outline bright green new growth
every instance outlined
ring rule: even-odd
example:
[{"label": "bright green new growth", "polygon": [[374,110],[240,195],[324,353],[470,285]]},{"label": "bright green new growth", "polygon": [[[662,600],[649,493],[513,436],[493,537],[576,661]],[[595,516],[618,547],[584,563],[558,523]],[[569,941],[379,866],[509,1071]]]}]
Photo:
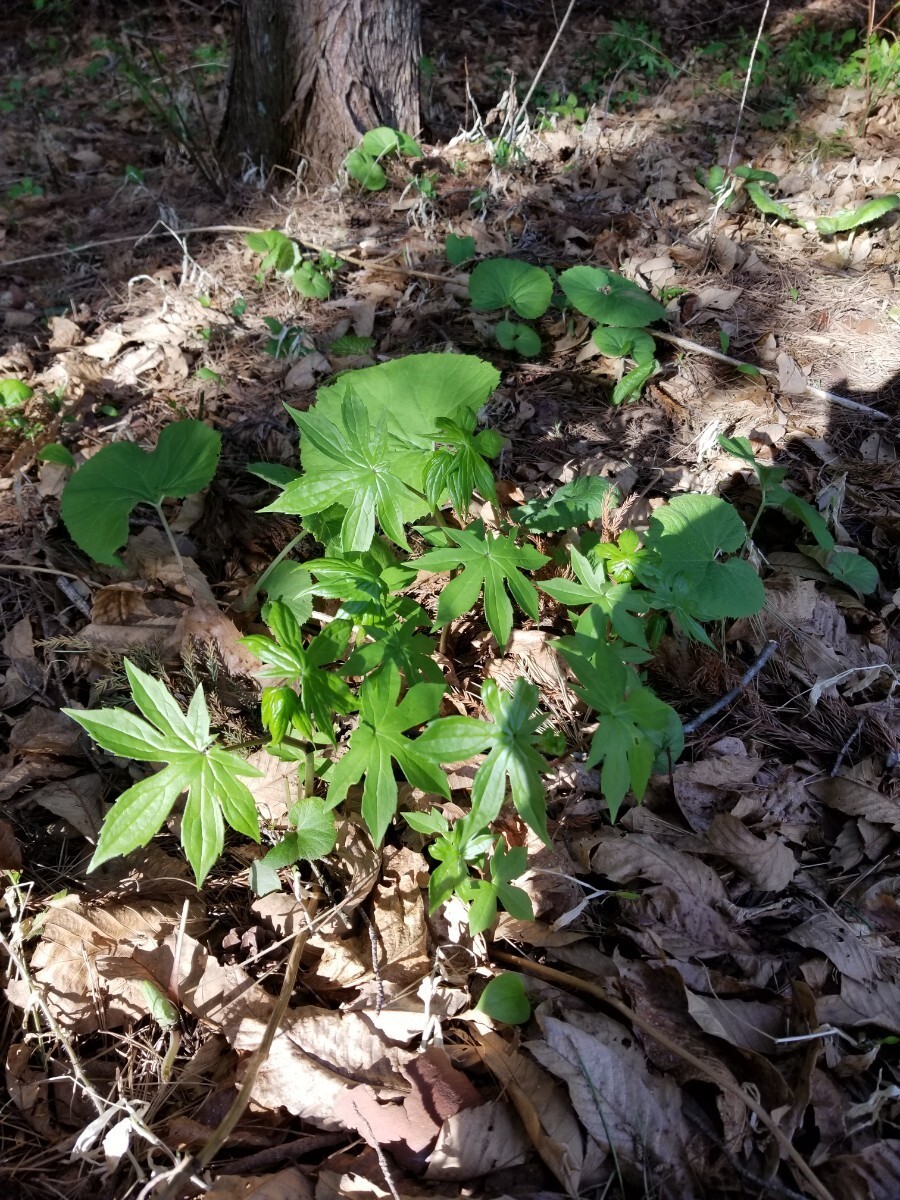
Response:
[{"label": "bright green new growth", "polygon": [[518,323],[504,320],[499,322],[495,328],[495,333],[499,345],[505,349],[515,350],[525,357],[533,357],[541,352],[541,341],[539,335],[528,326]]},{"label": "bright green new growth", "polygon": [[129,515],[137,504],[146,503],[155,507],[164,521],[161,507],[164,497],[182,498],[197,492],[209,484],[215,472],[221,448],[221,435],[200,421],[188,420],[170,424],[161,433],[155,450],[147,453],[131,442],[120,442],[104,447],[75,472],[62,494],[61,515],[73,540],[96,561],[111,566],[123,565],[116,552],[128,539]]},{"label": "bright green new growth", "polygon": [[33,396],[33,389],[23,381],[15,378],[0,379],[0,407],[7,408],[17,407],[24,403]]},{"label": "bright green new growth", "polygon": [[147,844],[163,825],[181,794],[187,794],[181,825],[181,841],[199,887],[224,848],[224,823],[257,842],[260,830],[253,796],[240,777],[259,777],[262,773],[235,754],[216,745],[202,688],[197,688],[185,715],[161,682],[142,672],[126,659],[125,666],[134,701],[146,720],[120,708],[86,711],[67,709],[62,710],[86,730],[102,749],[117,756],[144,762],[167,762],[167,767],[122,792],[107,815],[89,869]]},{"label": "bright green new growth", "polygon": [[460,265],[474,256],[475,250],[475,239],[471,236],[462,237],[452,233],[447,236],[445,243],[445,253],[448,261],[453,265]]},{"label": "bright green new growth", "polygon": [[535,587],[521,572],[536,570],[549,560],[530,545],[517,546],[515,530],[493,535],[488,533],[481,521],[477,521],[464,530],[445,529],[444,535],[454,544],[428,551],[414,562],[419,569],[436,572],[463,570],[443,588],[438,602],[437,626],[446,624],[474,607],[483,591],[486,620],[501,650],[506,646],[512,630],[513,610],[506,588],[523,611],[534,620],[538,620],[538,596]]},{"label": "bright green new growth", "polygon": [[498,1022],[509,1024],[522,1024],[529,1020],[531,1013],[531,1004],[527,997],[521,975],[514,973],[502,973],[491,980],[483,991],[476,1008]]},{"label": "bright green new growth", "polygon": [[321,255],[318,264],[304,258],[301,246],[278,230],[247,233],[244,238],[248,248],[264,256],[258,272],[261,280],[272,270],[290,281],[301,294],[312,299],[327,299],[331,293],[331,284],[323,269],[338,266],[338,260],[329,255]]},{"label": "bright green new growth", "polygon": [[491,311],[510,308],[520,317],[534,319],[542,316],[549,306],[552,297],[553,285],[549,275],[540,268],[517,260],[506,258],[496,258],[479,263],[474,269],[469,280],[469,293],[473,308],[480,311]]},{"label": "bright green new growth", "polygon": [[382,190],[387,184],[387,174],[381,164],[382,160],[393,155],[416,158],[422,156],[422,151],[417,142],[407,134],[389,127],[380,127],[366,132],[360,146],[350,151],[345,161],[345,165],[348,175],[370,191]]}]

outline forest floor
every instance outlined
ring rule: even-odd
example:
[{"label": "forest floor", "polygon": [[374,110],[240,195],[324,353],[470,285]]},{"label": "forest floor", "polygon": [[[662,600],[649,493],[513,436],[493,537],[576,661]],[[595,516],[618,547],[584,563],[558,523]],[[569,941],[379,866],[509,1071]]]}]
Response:
[{"label": "forest floor", "polygon": [[[298,985],[254,1086],[251,1103],[222,1149],[178,1194],[224,1198],[551,1197],[754,1197],[893,1200],[900,1194],[900,654],[900,212],[828,238],[811,223],[900,190],[900,26],[895,12],[865,62],[858,4],[773,5],[743,111],[740,94],[762,4],[637,4],[623,22],[612,5],[579,3],[530,105],[531,130],[505,161],[495,145],[515,77],[520,99],[551,43],[564,3],[426,3],[423,30],[424,161],[392,166],[385,190],[366,194],[345,179],[318,189],[282,173],[218,198],[209,137],[225,82],[228,51],[220,4],[177,2],[145,11],[18,3],[0,17],[0,380],[22,380],[31,395],[0,393],[0,719],[5,746],[0,787],[5,1082],[0,1089],[0,1192],[11,1199],[163,1196],[165,1171],[209,1143],[229,1109],[270,1018],[291,947],[306,939]],[[710,627],[711,646],[668,634],[646,671],[655,690],[687,723],[735,687],[771,640],[778,648],[732,702],[690,732],[683,757],[611,825],[597,770],[585,767],[588,738],[550,644],[560,630],[558,606],[522,620],[504,655],[477,613],[454,624],[440,663],[450,685],[445,711],[476,712],[481,681],[526,675],[569,744],[545,776],[553,850],[504,813],[507,843],[527,846],[533,922],[502,914],[491,932],[471,937],[459,899],[428,915],[429,858],[420,837],[396,821],[380,849],[345,805],[336,853],[261,898],[249,886],[258,847],[235,835],[198,893],[172,827],[136,853],[86,872],[105,811],[143,769],[98,750],[60,709],[128,702],[121,659],[128,654],[183,698],[203,682],[216,726],[234,743],[259,735],[257,661],[238,639],[262,628],[252,584],[299,531],[294,518],[258,513],[274,494],[246,464],[295,464],[298,434],[282,403],[304,410],[337,372],[434,350],[479,355],[502,372],[484,419],[509,440],[497,470],[505,504],[524,504],[584,475],[610,478],[628,502],[615,520],[641,533],[662,501],[689,491],[724,496],[750,521],[760,498],[754,475],[716,437],[748,437],[760,462],[786,468],[789,488],[820,510],[838,544],[877,567],[878,586],[866,595],[834,580],[785,513],[766,513],[753,535],[767,603],[758,616]],[[666,302],[672,340],[658,345],[661,369],[631,403],[609,404],[620,362],[599,355],[583,319],[552,309],[537,325],[543,350],[532,359],[501,349],[444,248],[448,234],[473,238],[475,259],[509,256],[561,271],[584,262],[623,273]],[[182,557],[177,565],[151,508],[133,512],[124,570],[92,563],[69,538],[58,508],[70,470],[60,444],[80,463],[113,441],[152,448],[165,425],[198,416],[223,435],[219,472],[203,494],[167,508]],[[335,256],[329,299],[311,300],[260,269],[242,231],[276,229]],[[799,215],[798,224],[759,211],[745,191],[718,207],[700,178],[729,161],[773,173],[767,190]],[[266,775],[251,784],[271,840],[297,793],[297,765],[255,754]],[[520,973],[533,1013],[523,1024],[494,1022],[474,1005],[497,972]],[[189,116],[188,146],[174,144],[153,109],[177,103]],[[468,808],[472,763],[452,770],[450,816]],[[159,980],[174,1017],[152,1000]]]}]

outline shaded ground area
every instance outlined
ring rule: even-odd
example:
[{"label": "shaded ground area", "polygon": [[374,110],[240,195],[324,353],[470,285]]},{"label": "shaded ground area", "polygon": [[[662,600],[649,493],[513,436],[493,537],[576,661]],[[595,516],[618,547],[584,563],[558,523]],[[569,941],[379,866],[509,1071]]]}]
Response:
[{"label": "shaded ground area", "polygon": [[[6,13],[0,112],[0,377],[25,380],[34,395],[0,411],[3,778],[0,867],[6,871],[3,1186],[8,1196],[152,1196],[151,1175],[207,1143],[229,1108],[265,1028],[299,927],[307,928],[299,985],[253,1091],[253,1103],[207,1172],[211,1196],[397,1196],[816,1197],[893,1199],[899,1192],[898,732],[900,229],[897,211],[839,236],[821,236],[813,222],[900,190],[900,59],[889,14],[866,66],[858,8],[834,3],[773,7],[743,110],[741,95],[761,5],[636,6],[580,4],[535,93],[529,133],[513,146],[497,145],[548,48],[565,6],[523,2],[424,6],[424,158],[369,195],[340,181],[317,193],[287,176],[248,177],[217,196],[208,155],[227,73],[227,13],[217,4],[182,3],[165,12],[19,4]],[[688,491],[724,495],[750,524],[760,489],[716,435],[746,437],[826,519],[837,542],[878,567],[879,587],[865,596],[830,577],[787,514],[767,510],[753,534],[768,601],[759,616],[711,628],[712,646],[667,635],[646,671],[656,691],[688,722],[734,687],[771,639],[779,648],[737,699],[689,734],[686,755],[610,825],[597,771],[583,766],[590,735],[551,644],[566,622],[549,597],[501,653],[479,616],[458,621],[440,664],[451,685],[448,712],[476,712],[483,678],[532,678],[568,747],[547,776],[552,852],[511,813],[500,821],[509,846],[527,845],[534,923],[503,915],[488,936],[470,936],[459,900],[427,915],[428,856],[421,837],[396,826],[377,850],[350,804],[336,854],[262,899],[248,885],[256,848],[236,837],[199,894],[171,829],[143,851],[85,874],[102,815],[139,769],[96,750],[58,709],[128,701],[122,655],[165,679],[180,699],[203,683],[215,726],[235,745],[260,737],[255,661],[238,637],[261,629],[253,582],[299,532],[296,520],[257,512],[273,495],[248,463],[296,464],[296,431],[281,402],[305,409],[335,373],[426,350],[479,354],[503,373],[483,419],[509,439],[498,469],[504,503],[518,505],[583,475],[613,479],[626,502],[603,516],[604,532],[643,530],[662,500]],[[474,238],[476,258],[512,256],[555,270],[589,262],[634,278],[667,304],[671,341],[658,343],[661,369],[632,404],[609,405],[622,362],[599,355],[579,314],[553,309],[537,323],[543,350],[531,360],[503,350],[443,249],[449,232]],[[154,446],[162,427],[197,416],[223,434],[221,467],[206,493],[170,511],[186,570],[177,569],[155,513],[136,509],[123,572],[87,561],[58,519],[68,467],[39,453],[61,443],[82,461],[113,440]],[[260,270],[243,232],[278,227],[325,261],[332,295],[312,301]],[[718,206],[703,180],[728,158],[778,177],[769,187],[798,223],[760,212],[745,189]],[[498,969],[521,972],[535,1013],[525,1025],[493,1024],[472,1009]],[[253,795],[274,838],[297,791],[297,769],[257,753],[266,775]],[[473,768],[453,771],[451,816],[468,808]],[[175,1007],[170,1021],[151,1000],[155,980]],[[439,580],[414,594],[433,613]],[[292,553],[301,561],[318,553],[308,537]],[[429,807],[411,788],[404,805]]]}]

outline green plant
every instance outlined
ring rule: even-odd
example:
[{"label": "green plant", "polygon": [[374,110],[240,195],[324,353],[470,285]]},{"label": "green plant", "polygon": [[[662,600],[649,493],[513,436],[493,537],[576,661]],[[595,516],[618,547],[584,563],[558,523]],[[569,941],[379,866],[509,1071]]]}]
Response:
[{"label": "green plant", "polygon": [[506,1024],[522,1024],[529,1020],[531,1013],[531,1005],[526,994],[521,975],[512,973],[503,973],[496,976],[487,984],[476,1006],[476,1011],[483,1012],[493,1019]]},{"label": "green plant", "polygon": [[24,198],[31,197],[38,197],[44,195],[44,189],[30,177],[24,177],[8,187],[6,193],[6,199],[11,202]]},{"label": "green plant", "polygon": [[263,348],[266,353],[277,359],[291,359],[303,357],[311,351],[312,347],[306,331],[301,327],[288,324],[283,324],[276,318],[264,315],[263,322],[271,334]]},{"label": "green plant", "polygon": [[835,578],[862,594],[870,593],[877,588],[879,580],[875,566],[864,557],[837,545],[825,521],[817,509],[782,485],[787,473],[787,468],[770,466],[759,462],[756,458],[749,440],[743,437],[733,438],[720,435],[717,442],[724,449],[750,466],[756,476],[760,489],[760,504],[746,535],[748,540],[752,539],[762,515],[767,508],[778,508],[801,522],[812,535],[817,548],[799,547],[813,558]]},{"label": "green plant", "polygon": [[155,451],[145,452],[131,442],[120,442],[104,447],[75,472],[65,487],[61,501],[61,515],[73,540],[96,561],[113,566],[123,565],[116,552],[127,540],[129,515],[138,503],[149,504],[155,509],[178,557],[161,502],[167,497],[182,498],[199,491],[209,483],[214,475],[221,447],[221,435],[198,420],[174,422],[161,432]]},{"label": "green plant", "polygon": [[422,151],[417,142],[407,134],[387,127],[379,127],[365,133],[360,146],[350,151],[344,165],[349,176],[367,190],[372,191],[382,190],[387,184],[387,174],[381,162],[394,157],[422,158]]},{"label": "green plant", "polygon": [[[652,770],[665,770],[683,751],[683,731],[676,712],[655,695],[644,673],[665,630],[712,644],[706,624],[759,611],[765,596],[757,573],[739,554],[749,534],[735,510],[718,497],[684,494],[655,509],[644,539],[630,529],[606,542],[591,527],[616,498],[606,480],[575,479],[548,498],[510,511],[494,530],[481,519],[466,523],[474,493],[496,503],[497,489],[489,464],[503,443],[493,430],[477,431],[477,415],[499,379],[491,365],[469,356],[426,354],[348,372],[320,391],[308,411],[292,414],[301,431],[301,469],[254,463],[252,471],[282,491],[269,510],[296,513],[326,546],[325,553],[300,564],[281,554],[256,583],[269,596],[260,613],[270,632],[247,635],[243,645],[260,660],[260,742],[269,754],[297,764],[303,786],[283,836],[252,869],[257,891],[274,887],[276,871],[328,854],[335,845],[334,809],[361,796],[362,816],[375,842],[385,839],[400,805],[400,778],[429,797],[452,798],[445,765],[480,757],[466,814],[453,822],[439,810],[403,813],[407,825],[430,838],[432,909],[454,894],[468,905],[471,931],[486,931],[501,906],[520,920],[532,916],[528,895],[513,882],[527,869],[527,851],[498,835],[505,805],[546,843],[551,841],[544,778],[567,744],[540,703],[539,688],[521,676],[506,691],[490,678],[481,685],[480,716],[440,715],[447,687],[433,633],[440,628],[443,643],[458,617],[485,623],[502,649],[512,630],[516,605],[532,622],[541,619],[539,587],[566,631],[557,644],[574,676],[573,691],[595,716],[586,762],[600,766],[601,787],[612,820],[629,792],[639,801]],[[128,668],[134,699],[147,721],[120,710],[71,714],[111,753],[169,765],[123,794],[103,828],[96,862],[145,843],[159,828],[182,793],[187,793],[182,836],[199,880],[221,851],[225,821],[254,839],[259,835],[240,778],[244,760],[212,738],[201,692],[194,695],[186,716],[164,686]],[[116,521],[96,545],[108,562],[125,537],[131,505],[209,482],[218,455],[218,436],[195,421],[168,426],[152,455],[122,444],[101,452],[72,478],[84,523],[112,497]],[[664,309],[634,284],[606,272],[562,278],[615,347],[640,355],[641,336]],[[423,572],[448,574],[432,620],[411,593]],[[787,507],[779,478],[765,477],[766,497]],[[109,487],[113,468],[133,485],[125,496]],[[126,453],[128,461],[116,467],[107,452]],[[552,554],[556,575],[544,578]]]},{"label": "green plant", "polygon": [[102,749],[120,757],[149,763],[166,762],[166,767],[122,792],[106,816],[89,869],[147,844],[163,825],[181,794],[187,794],[181,821],[181,841],[199,887],[224,848],[224,823],[257,842],[259,829],[254,797],[242,780],[262,774],[235,753],[220,747],[211,731],[209,715],[202,688],[197,687],[185,715],[162,683],[141,671],[126,659],[125,668],[135,704],[146,720],[120,708],[85,711],[70,709],[62,710],[86,730]]},{"label": "green plant", "polygon": [[341,261],[326,252],[320,252],[316,261],[306,258],[300,245],[276,229],[245,234],[245,241],[248,247],[255,252],[263,255],[257,278],[262,283],[271,270],[289,280],[303,296],[313,299],[327,299],[331,293],[331,276]]},{"label": "green plant", "polygon": [[462,237],[452,233],[447,236],[445,243],[445,253],[449,262],[454,265],[459,265],[473,257],[475,252],[475,239],[471,236]]}]

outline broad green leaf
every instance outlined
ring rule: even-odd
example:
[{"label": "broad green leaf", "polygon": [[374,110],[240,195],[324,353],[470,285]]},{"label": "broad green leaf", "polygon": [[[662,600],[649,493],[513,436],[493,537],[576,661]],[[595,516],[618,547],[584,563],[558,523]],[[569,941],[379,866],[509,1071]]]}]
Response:
[{"label": "broad green leaf", "polygon": [[832,236],[838,233],[847,232],[876,220],[900,207],[900,195],[892,194],[869,200],[854,210],[838,214],[833,217],[823,217],[815,220],[815,225],[818,232],[824,236]]},{"label": "broad green leaf", "polygon": [[388,668],[399,670],[408,684],[421,681],[441,684],[445,681],[441,670],[433,656],[437,649],[435,642],[426,636],[417,632],[413,622],[397,620],[386,629],[372,628],[369,632],[372,640],[361,645],[353,652],[341,669],[341,674],[353,676],[363,676]]},{"label": "broad green leaf", "polygon": [[398,791],[392,767],[394,760],[409,783],[425,792],[451,798],[446,776],[440,767],[441,756],[431,747],[405,736],[408,731],[426,723],[438,714],[445,684],[416,683],[400,701],[401,678],[397,669],[387,669],[364,680],[359,695],[360,722],[351,736],[347,752],[334,764],[329,780],[328,805],[331,809],[344,800],[350,787],[365,775],[361,814],[377,845],[381,843],[397,808]]},{"label": "broad green leaf", "polygon": [[[762,583],[750,564],[740,559],[721,561],[719,555],[740,550],[747,535],[744,524],[733,508],[723,500],[709,495],[685,494],[676,497],[654,512],[645,545],[660,556],[660,570],[668,583],[673,583],[680,578],[686,590],[683,596],[689,611],[700,620],[753,615],[763,607],[765,599]],[[642,566],[638,577],[649,587],[653,583]]]},{"label": "broad green leaf", "polygon": [[324,801],[316,796],[296,802],[291,811],[290,820],[294,828],[278,843],[269,850],[262,860],[264,865],[276,870],[289,866],[298,861],[315,861],[325,857],[333,851],[338,836],[333,814]]},{"label": "broad green leaf", "polygon": [[124,660],[134,699],[147,721],[119,708],[92,712],[64,709],[101,747],[111,753],[145,761],[169,763],[162,770],[132,786],[119,796],[105,819],[89,870],[144,845],[158,832],[181,794],[188,793],[181,824],[181,842],[200,886],[224,847],[224,822],[257,842],[260,836],[254,798],[240,777],[256,777],[263,774],[235,754],[216,745],[210,734],[209,716],[202,690],[197,688],[186,716],[162,684]]},{"label": "broad green leaf", "polygon": [[447,820],[439,810],[433,808],[428,813],[420,812],[405,812],[401,814],[409,826],[417,832],[430,836],[440,836],[449,832],[449,824]]},{"label": "broad green leaf", "polygon": [[500,974],[491,979],[483,991],[476,1008],[498,1022],[509,1024],[523,1024],[531,1017],[531,1004],[526,994],[522,977],[518,974],[509,972]]},{"label": "broad green leaf", "polygon": [[[547,499],[536,499],[510,511],[511,518],[531,532],[547,533],[558,532],[577,527],[599,518],[612,486],[609,480],[596,476],[581,476],[558,488]],[[618,492],[613,487],[611,499],[614,504],[618,503]]]},{"label": "broad green leaf", "polygon": [[795,225],[802,224],[800,220],[789,206],[781,202],[775,200],[766,193],[758,183],[751,181],[746,184],[746,193],[758,210],[765,215],[773,215],[781,220]]},{"label": "broad green leaf", "polygon": [[649,361],[641,363],[623,375],[614,388],[610,399],[612,404],[616,406],[623,403],[640,392],[645,384],[658,368],[658,364],[654,358]]},{"label": "broad green leaf", "polygon": [[514,350],[525,357],[533,357],[539,354],[541,350],[541,343],[540,336],[530,326],[504,320],[499,322],[494,329],[499,345],[505,349]]},{"label": "broad green leaf", "polygon": [[523,611],[535,621],[539,620],[538,595],[533,583],[520,572],[536,570],[549,560],[530,545],[518,546],[515,542],[515,532],[488,534],[481,521],[477,521],[464,530],[446,529],[447,536],[454,545],[428,551],[411,564],[421,570],[443,572],[462,567],[462,572],[443,589],[438,601],[437,626],[443,625],[472,609],[483,589],[486,620],[501,649],[505,647],[512,631],[513,612],[506,588]]},{"label": "broad green leaf", "polygon": [[604,325],[638,328],[642,328],[667,317],[665,308],[638,285],[615,273],[599,268],[583,265],[568,269],[560,275],[559,282],[570,304],[581,312]]},{"label": "broad green leaf", "polygon": [[382,166],[376,160],[374,156],[360,147],[350,151],[345,161],[345,168],[349,176],[355,180],[368,190],[377,191],[384,189],[387,184],[387,175]]},{"label": "broad green leaf", "polygon": [[469,293],[473,308],[479,311],[491,311],[499,309],[512,308],[521,318],[534,319],[543,315],[550,303],[554,285],[548,273],[540,268],[514,259],[498,258],[484,261],[476,265],[469,279]]},{"label": "broad green leaf", "polygon": [[247,472],[262,479],[266,482],[281,489],[301,476],[301,472],[286,465],[275,463],[254,462],[247,465]]},{"label": "broad green leaf", "polygon": [[862,595],[870,594],[877,589],[879,581],[878,571],[874,564],[861,555],[848,550],[836,548],[825,560],[824,566],[833,577]]},{"label": "broad green leaf", "polygon": [[[492,365],[472,355],[426,353],[407,356],[374,366],[348,372],[317,392],[317,402],[306,415],[313,422],[323,419],[337,425],[341,423],[343,399],[351,393],[361,400],[374,427],[385,417],[388,431],[398,439],[429,450],[436,439],[436,419],[441,417],[455,420],[463,409],[478,413],[500,382],[500,374]],[[321,456],[314,448],[301,444],[301,458],[305,469],[311,470],[321,463]]]},{"label": "broad green leaf", "polygon": [[519,677],[511,694],[501,690],[491,678],[482,685],[482,701],[490,720],[482,721],[461,717],[444,719],[428,726],[416,743],[429,748],[445,762],[464,761],[487,749],[489,754],[477,771],[473,785],[471,811],[464,821],[468,831],[484,829],[499,815],[506,798],[507,785],[519,815],[547,843],[545,791],[541,778],[548,768],[545,760],[538,750],[541,729],[548,717],[538,708],[539,692],[535,685]]},{"label": "broad green leaf", "polygon": [[250,249],[264,256],[260,266],[260,272],[264,277],[271,269],[283,274],[290,272],[301,259],[302,252],[298,244],[278,230],[270,230],[249,233],[245,235],[245,242]]},{"label": "broad green leaf", "polygon": [[270,601],[281,601],[289,608],[298,624],[302,626],[310,618],[313,607],[312,596],[313,592],[312,577],[302,564],[291,561],[283,561],[268,571],[262,586]]},{"label": "broad green leaf", "polygon": [[129,516],[136,505],[144,502],[158,507],[166,497],[182,498],[199,491],[209,483],[214,475],[221,447],[221,435],[198,420],[185,420],[167,425],[161,433],[155,450],[147,453],[131,442],[121,442],[106,446],[79,468],[68,482],[62,496],[61,513],[69,533],[80,548],[98,562],[113,566],[123,565],[115,552],[127,541]]},{"label": "broad green leaf", "polygon": [[404,502],[417,508],[419,501],[396,469],[405,458],[417,457],[408,443],[399,442],[386,431],[384,418],[374,430],[363,402],[351,393],[343,401],[340,428],[326,420],[312,420],[308,413],[292,413],[304,436],[304,441],[312,444],[325,461],[319,469],[308,470],[297,480],[287,485],[279,497],[263,511],[292,513],[302,515],[319,513],[338,503],[345,511],[340,537],[343,551],[366,551],[371,546],[375,533],[376,517],[385,534],[403,548],[408,549],[404,528]]},{"label": "broad green leaf", "polygon": [[796,517],[810,530],[819,546],[828,552],[835,548],[835,541],[819,511],[807,501],[779,484],[766,485],[765,500],[767,506],[776,506]]},{"label": "broad green leaf", "polygon": [[602,353],[608,357],[618,357],[631,356],[638,364],[646,364],[653,359],[655,352],[655,342],[650,334],[641,329],[613,326],[597,326],[592,333],[592,339]]},{"label": "broad green leaf", "polygon": [[734,167],[732,173],[737,177],[749,182],[753,181],[775,185],[779,184],[779,177],[771,172],[754,168],[744,165]]},{"label": "broad green leaf", "polygon": [[362,141],[362,150],[376,158],[393,153],[399,154],[409,157],[422,157],[422,151],[417,142],[407,134],[389,127],[379,127],[365,132]]},{"label": "broad green leaf", "polygon": [[59,443],[51,443],[46,445],[38,452],[37,457],[38,461],[56,463],[73,469],[75,465],[75,460],[68,448]]},{"label": "broad green leaf", "polygon": [[310,262],[304,262],[291,273],[291,280],[295,288],[304,296],[311,299],[327,299],[331,293],[331,284],[326,275]]},{"label": "broad green leaf", "polygon": [[362,336],[350,333],[346,333],[332,341],[327,347],[329,353],[338,357],[362,355],[367,354],[375,344],[375,338],[371,336]]},{"label": "broad green leaf", "polygon": [[448,260],[452,265],[459,265],[473,257],[475,252],[475,239],[471,236],[462,237],[452,233],[447,236],[445,243],[445,253]]},{"label": "broad green leaf", "polygon": [[15,378],[0,379],[0,408],[17,407],[25,402],[33,396],[33,389],[22,381]]}]

